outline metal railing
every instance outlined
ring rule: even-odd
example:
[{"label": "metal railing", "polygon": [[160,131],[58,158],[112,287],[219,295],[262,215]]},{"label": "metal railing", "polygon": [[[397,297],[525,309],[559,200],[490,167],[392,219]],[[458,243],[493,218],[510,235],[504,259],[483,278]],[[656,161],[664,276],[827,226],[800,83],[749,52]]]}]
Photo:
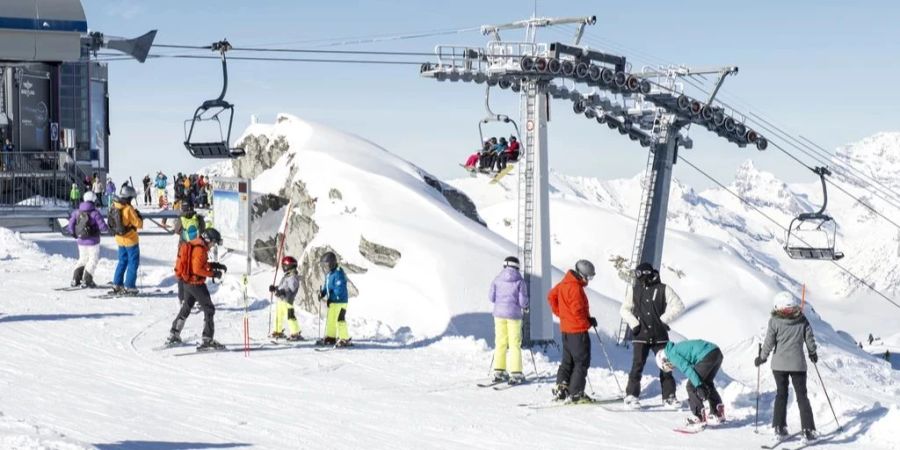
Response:
[{"label": "metal railing", "polygon": [[[0,208],[67,207],[72,183],[79,179],[75,175],[81,171],[66,152],[0,152]],[[84,186],[79,182],[79,189],[83,192]]]}]

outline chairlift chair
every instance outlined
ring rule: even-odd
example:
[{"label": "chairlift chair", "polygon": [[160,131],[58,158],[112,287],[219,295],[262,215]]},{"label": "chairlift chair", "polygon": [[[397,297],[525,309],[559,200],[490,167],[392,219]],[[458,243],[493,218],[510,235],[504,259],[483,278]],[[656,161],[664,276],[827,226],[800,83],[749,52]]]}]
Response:
[{"label": "chairlift chair", "polygon": [[844,253],[835,251],[837,225],[833,218],[824,213],[827,205],[827,192],[825,176],[832,173],[825,167],[817,167],[812,170],[821,178],[824,199],[822,206],[817,212],[807,213],[802,213],[792,220],[788,228],[784,248],[788,255],[794,259],[817,260],[830,260],[835,261],[844,257]]},{"label": "chairlift chair", "polygon": [[508,123],[512,125],[515,131],[514,135],[521,146],[521,139],[517,123],[507,115],[497,114],[492,111],[489,104],[489,97],[490,87],[487,87],[485,97],[485,107],[488,114],[485,118],[481,119],[478,123],[479,139],[480,137],[479,148],[483,145],[486,140],[484,136],[483,125],[491,122]]},{"label": "chairlift chair", "polygon": [[[220,53],[221,57],[223,76],[223,86],[221,92],[217,98],[205,101],[196,109],[193,117],[184,122],[185,136],[184,146],[193,157],[201,159],[217,159],[241,157],[245,154],[243,148],[233,148],[229,147],[233,121],[234,105],[224,100],[228,85],[227,63],[225,53],[233,47],[226,39],[212,44],[210,48]],[[196,126],[205,122],[215,122],[219,132],[219,140],[200,140],[194,135]],[[224,134],[220,117],[223,113],[227,113],[227,130]]]}]

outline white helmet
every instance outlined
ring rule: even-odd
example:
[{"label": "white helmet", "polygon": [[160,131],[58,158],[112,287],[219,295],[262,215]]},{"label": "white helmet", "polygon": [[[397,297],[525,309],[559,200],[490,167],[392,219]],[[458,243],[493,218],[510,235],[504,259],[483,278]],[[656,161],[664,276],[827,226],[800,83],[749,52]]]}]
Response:
[{"label": "white helmet", "polygon": [[773,301],[773,307],[775,310],[779,310],[797,307],[801,306],[800,305],[798,299],[789,292],[785,291],[781,291],[774,296]]},{"label": "white helmet", "polygon": [[673,365],[669,360],[664,349],[660,349],[657,353],[656,351],[655,360],[656,364],[659,369],[664,372],[671,372],[673,369]]},{"label": "white helmet", "polygon": [[90,191],[88,191],[84,193],[83,197],[83,201],[92,203],[96,201],[96,197],[94,193]]}]

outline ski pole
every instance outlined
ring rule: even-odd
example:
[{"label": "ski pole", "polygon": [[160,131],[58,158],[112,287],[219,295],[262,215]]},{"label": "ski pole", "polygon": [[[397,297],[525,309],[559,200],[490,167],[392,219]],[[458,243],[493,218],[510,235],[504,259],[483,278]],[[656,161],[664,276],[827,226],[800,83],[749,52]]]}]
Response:
[{"label": "ski pole", "polygon": [[[756,399],[755,422],[755,428],[754,432],[758,434],[758,423],[759,409],[760,387],[760,377],[761,367],[757,365],[757,380]],[[761,357],[761,349],[762,345],[760,342],[758,345],[758,358]]]},{"label": "ski pole", "polygon": [[529,351],[531,355],[532,360],[534,369],[535,371],[535,378],[537,378],[540,376],[537,369],[536,364],[536,362],[534,354],[532,347],[529,347]]},{"label": "ski pole", "polygon": [[492,353],[492,354],[489,366],[489,373],[488,375],[490,376],[493,370],[493,364],[495,356],[493,352]]},{"label": "ski pole", "polygon": [[596,326],[593,328],[597,336],[600,347],[606,359],[611,373],[614,379],[621,394],[624,396],[624,392],[618,379],[614,372],[612,364],[605,347],[602,342],[602,339]]},{"label": "ski pole", "polygon": [[[272,286],[277,282],[277,274],[280,266],[286,240],[292,206],[292,200],[288,205],[284,220],[284,224],[281,236],[281,242],[279,246],[279,249],[276,255],[275,270],[273,277]],[[273,317],[272,306],[274,298],[274,293],[270,292],[270,301],[268,307],[269,327],[273,327]],[[280,331],[279,329],[274,331]]]},{"label": "ski pole", "polygon": [[812,363],[819,379],[827,400],[835,421],[838,426],[838,431],[843,431],[843,428],[838,420],[832,405],[830,398],[828,394],[822,378],[820,374],[816,363]]}]

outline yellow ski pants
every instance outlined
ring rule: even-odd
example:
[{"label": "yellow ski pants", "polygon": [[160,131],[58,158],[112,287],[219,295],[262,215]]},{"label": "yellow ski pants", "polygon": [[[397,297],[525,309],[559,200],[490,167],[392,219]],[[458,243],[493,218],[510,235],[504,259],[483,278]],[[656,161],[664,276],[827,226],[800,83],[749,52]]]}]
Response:
[{"label": "yellow ski pants", "polygon": [[521,353],[522,335],[522,320],[494,318],[495,326],[495,345],[494,370],[507,370],[507,362],[509,362],[509,372],[522,372],[522,357]]}]

